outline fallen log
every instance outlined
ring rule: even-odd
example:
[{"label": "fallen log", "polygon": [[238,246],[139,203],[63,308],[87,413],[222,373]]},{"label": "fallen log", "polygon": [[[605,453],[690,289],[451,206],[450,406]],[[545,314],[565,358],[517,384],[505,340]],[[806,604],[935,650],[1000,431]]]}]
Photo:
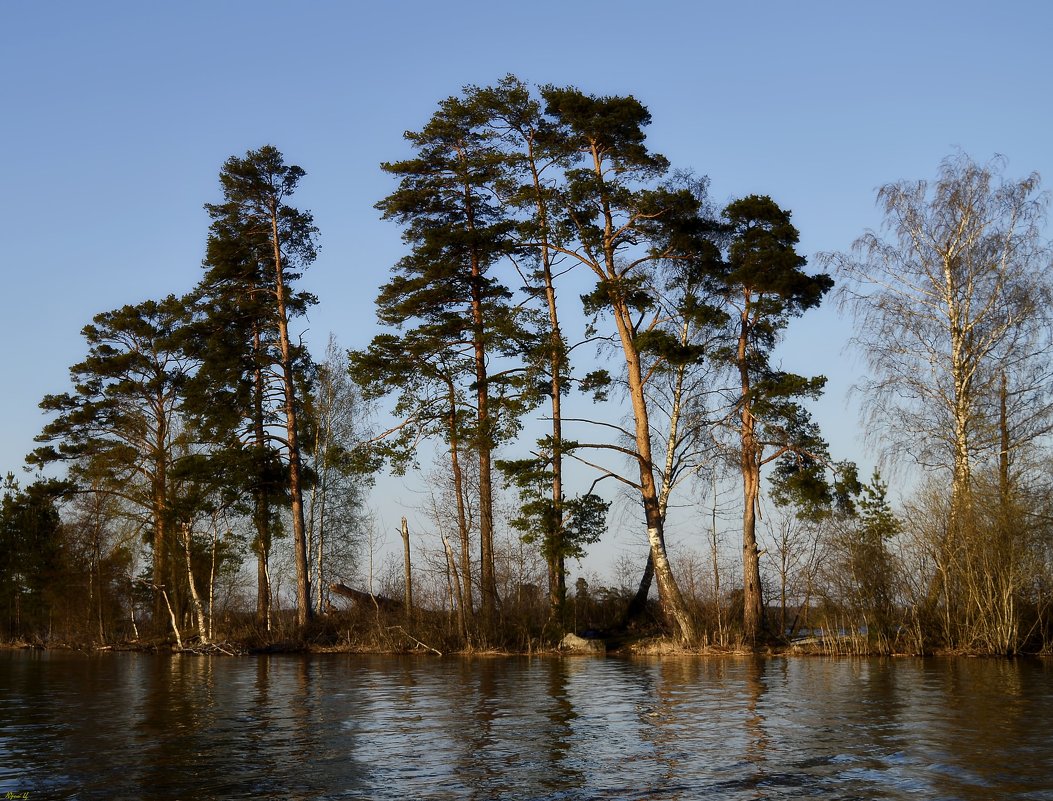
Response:
[{"label": "fallen log", "polygon": [[356,605],[385,610],[398,610],[404,607],[403,602],[351,588],[341,583],[330,584],[330,590],[338,595],[351,599]]}]

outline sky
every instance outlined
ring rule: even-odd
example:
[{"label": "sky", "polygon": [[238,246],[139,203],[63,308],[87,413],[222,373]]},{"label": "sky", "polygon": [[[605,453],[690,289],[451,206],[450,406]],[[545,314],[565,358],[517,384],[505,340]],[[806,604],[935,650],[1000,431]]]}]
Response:
[{"label": "sky", "polygon": [[[679,167],[708,175],[717,204],[752,193],[767,194],[793,213],[804,255],[847,250],[864,229],[881,227],[874,191],[885,182],[934,177],[941,159],[959,149],[981,162],[1002,153],[1010,176],[1053,175],[1051,80],[1053,76],[1053,5],[1042,2],[707,2],[537,1],[530,3],[466,2],[197,2],[166,3],[0,0],[0,147],[5,159],[0,186],[0,270],[5,298],[0,323],[4,377],[0,401],[0,473],[17,472],[45,420],[37,405],[44,395],[69,389],[68,367],[86,355],[81,330],[99,312],[188,290],[198,281],[209,222],[202,204],[219,200],[218,173],[225,159],[269,143],[307,171],[294,202],[312,211],[321,233],[321,253],[300,284],[321,299],[302,326],[307,341],[320,356],[331,331],[345,347],[364,347],[376,332],[373,298],[404,250],[396,225],[381,220],[373,205],[395,187],[378,165],[411,155],[401,133],[421,128],[441,100],[468,84],[489,85],[510,72],[531,83],[572,85],[594,94],[633,94],[652,111],[648,145]],[[780,353],[785,369],[829,377],[827,395],[814,409],[836,456],[872,465],[877,453],[863,444],[857,408],[846,395],[864,368],[844,347],[852,328],[831,303],[792,324]],[[394,530],[401,509],[420,503],[412,483],[383,479],[373,502],[384,530]],[[640,541],[630,521],[595,554],[597,569]]]}]

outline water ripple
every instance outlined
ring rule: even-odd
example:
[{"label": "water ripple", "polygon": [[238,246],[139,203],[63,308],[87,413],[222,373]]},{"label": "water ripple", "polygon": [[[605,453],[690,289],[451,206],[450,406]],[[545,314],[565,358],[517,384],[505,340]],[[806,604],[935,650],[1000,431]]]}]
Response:
[{"label": "water ripple", "polygon": [[527,658],[445,659],[337,655],[227,659],[116,654],[94,656],[0,652],[0,792],[29,792],[31,798],[105,799],[266,798],[299,799],[534,799],[541,801],[717,798],[722,799],[1053,799],[1053,736],[1033,724],[1053,713],[1053,684],[1041,662],[712,658],[648,660]]}]

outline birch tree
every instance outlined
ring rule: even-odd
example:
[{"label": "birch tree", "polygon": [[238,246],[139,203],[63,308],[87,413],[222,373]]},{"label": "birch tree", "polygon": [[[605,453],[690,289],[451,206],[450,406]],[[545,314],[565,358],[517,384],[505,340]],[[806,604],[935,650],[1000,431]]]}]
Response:
[{"label": "birch tree", "polygon": [[926,602],[931,609],[941,602],[946,639],[953,643],[975,615],[1001,614],[1008,605],[999,600],[996,608],[966,599],[970,586],[990,581],[989,566],[999,561],[990,548],[1018,549],[1033,524],[1017,519],[1015,536],[994,536],[987,511],[977,507],[977,481],[983,473],[998,474],[999,504],[1006,519],[1016,516],[1024,456],[1048,435],[1053,419],[1053,370],[1049,359],[1053,345],[1049,248],[1042,236],[1046,202],[1035,173],[1018,180],[1005,177],[1003,158],[980,165],[961,152],[942,161],[935,181],[903,181],[882,186],[876,197],[885,219],[881,231],[868,231],[856,242],[852,253],[827,255],[845,279],[841,300],[854,316],[857,331],[853,340],[871,370],[857,388],[863,398],[867,427],[885,447],[885,457],[946,476],[951,490],[946,517],[933,553],[935,567]]},{"label": "birch tree", "polygon": [[313,389],[307,399],[308,424],[305,450],[313,477],[307,505],[308,550],[312,566],[316,611],[323,612],[328,598],[328,588],[335,573],[348,572],[358,548],[365,524],[364,515],[365,492],[372,482],[368,464],[361,458],[360,446],[365,438],[363,424],[365,405],[357,387],[350,380],[348,354],[339,347],[334,336],[330,335],[324,361],[317,366]]},{"label": "birch tree", "polygon": [[[868,231],[854,243],[853,253],[827,255],[845,280],[839,297],[854,318],[857,332],[852,342],[865,357],[871,373],[857,388],[864,402],[869,429],[887,446],[889,457],[949,473],[956,507],[965,499],[975,462],[1012,454],[1049,429],[1051,406],[1049,352],[1053,341],[1050,312],[1049,252],[1040,235],[1046,205],[1036,173],[1015,181],[1002,176],[1004,161],[999,158],[983,166],[961,153],[942,161],[936,181],[902,181],[880,187],[876,199],[885,219],[881,231]],[[1005,396],[1012,434],[1002,448],[999,415],[1003,376],[1007,384]]]}]

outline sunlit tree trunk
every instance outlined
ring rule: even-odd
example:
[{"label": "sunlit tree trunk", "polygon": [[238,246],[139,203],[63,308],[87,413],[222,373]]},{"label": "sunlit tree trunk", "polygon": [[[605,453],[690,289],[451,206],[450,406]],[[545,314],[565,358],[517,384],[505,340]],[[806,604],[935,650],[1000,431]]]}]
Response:
[{"label": "sunlit tree trunk", "polygon": [[204,643],[208,643],[208,628],[204,609],[194,573],[192,561],[192,530],[190,524],[183,524],[181,534],[181,545],[185,561],[186,577],[199,638]]},{"label": "sunlit tree trunk", "polygon": [[740,469],[743,487],[742,548],[744,607],[743,630],[747,641],[754,642],[764,626],[763,603],[760,574],[760,563],[756,532],[757,511],[760,493],[760,477],[759,448],[756,437],[756,422],[752,412],[750,397],[751,381],[746,359],[749,327],[750,296],[747,291],[743,311],[737,348],[740,382]]},{"label": "sunlit tree trunk", "polygon": [[304,626],[312,616],[310,585],[310,568],[308,563],[303,500],[302,462],[299,440],[299,430],[297,404],[293,371],[293,358],[288,329],[288,315],[282,251],[278,223],[278,201],[271,199],[269,209],[270,213],[277,306],[277,318],[284,394],[290,502],[297,581],[297,595],[298,624]]}]

